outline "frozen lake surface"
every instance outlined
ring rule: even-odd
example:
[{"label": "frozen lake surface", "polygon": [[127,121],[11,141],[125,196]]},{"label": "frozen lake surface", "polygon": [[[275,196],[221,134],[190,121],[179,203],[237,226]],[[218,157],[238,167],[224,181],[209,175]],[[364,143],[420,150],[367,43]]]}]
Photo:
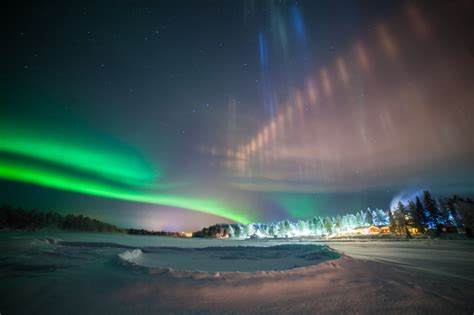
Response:
[{"label": "frozen lake surface", "polygon": [[318,242],[291,240],[249,240],[187,239],[145,236],[73,233],[18,233],[2,232],[0,236],[0,314],[77,314],[224,313],[374,313],[472,313],[474,309],[474,241],[437,240],[332,242]]},{"label": "frozen lake surface", "polygon": [[119,257],[137,265],[148,267],[166,268],[181,271],[227,272],[247,272],[281,270],[285,270],[318,264],[326,260],[340,258],[339,254],[322,245],[309,245],[289,244],[264,247],[252,246],[217,246],[201,248],[157,247],[152,248],[136,249],[119,254]]}]

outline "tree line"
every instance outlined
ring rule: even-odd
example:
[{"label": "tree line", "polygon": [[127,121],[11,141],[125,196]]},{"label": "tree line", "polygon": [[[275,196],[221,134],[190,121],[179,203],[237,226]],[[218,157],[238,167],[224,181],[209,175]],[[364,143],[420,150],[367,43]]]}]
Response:
[{"label": "tree line", "polygon": [[389,211],[390,232],[400,235],[411,236],[410,229],[414,228],[421,233],[431,236],[436,236],[443,232],[465,232],[467,236],[473,237],[474,227],[474,203],[472,199],[468,198],[462,198],[457,195],[437,201],[429,191],[424,191],[422,200],[418,197],[410,201],[406,204],[399,202],[397,206],[393,211]]},{"label": "tree line", "polygon": [[409,201],[406,205],[400,202],[396,209],[389,209],[385,211],[380,209],[360,211],[331,217],[324,217],[316,216],[311,219],[294,222],[287,220],[266,224],[259,223],[243,224],[218,224],[204,228],[192,235],[196,237],[222,237],[245,238],[257,237],[262,238],[275,237],[280,238],[305,236],[324,237],[346,235],[353,233],[355,228],[365,226],[388,226],[392,234],[410,236],[414,231],[433,237],[438,235],[445,230],[449,232],[465,232],[467,236],[473,236],[474,213],[473,202],[470,198],[465,199],[455,195],[439,202],[431,196],[430,192],[424,191],[421,201],[418,196],[414,201]]},{"label": "tree line", "polygon": [[22,208],[5,205],[0,207],[0,228],[5,229],[20,230],[35,231],[43,229],[54,229],[79,231],[98,232],[113,232],[122,233],[126,231],[118,227],[86,216],[69,214],[67,215],[62,215],[56,212],[43,212],[35,210],[27,210]]},{"label": "tree line", "polygon": [[0,230],[4,229],[13,230],[31,231],[46,230],[60,230],[73,231],[96,232],[125,233],[135,235],[169,236],[180,237],[185,236],[180,232],[150,231],[143,229],[132,229],[120,228],[114,225],[103,222],[96,219],[81,215],[76,215],[70,214],[66,215],[62,215],[56,212],[43,212],[35,210],[26,210],[22,208],[5,205],[0,207]]}]

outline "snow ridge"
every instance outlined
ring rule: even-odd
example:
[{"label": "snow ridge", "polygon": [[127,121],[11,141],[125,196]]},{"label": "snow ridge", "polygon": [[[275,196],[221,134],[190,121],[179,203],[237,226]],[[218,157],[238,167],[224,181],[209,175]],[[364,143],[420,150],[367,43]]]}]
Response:
[{"label": "snow ridge", "polygon": [[119,254],[118,255],[121,260],[128,262],[132,262],[143,254],[141,250],[139,249],[135,249],[131,250],[128,250]]}]

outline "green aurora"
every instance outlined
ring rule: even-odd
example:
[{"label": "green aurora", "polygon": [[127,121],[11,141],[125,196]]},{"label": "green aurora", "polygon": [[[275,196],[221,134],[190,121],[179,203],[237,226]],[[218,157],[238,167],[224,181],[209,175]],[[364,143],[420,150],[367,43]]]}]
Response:
[{"label": "green aurora", "polygon": [[79,139],[77,136],[65,134],[61,137],[51,132],[47,132],[38,125],[39,131],[32,128],[21,128],[3,123],[0,129],[0,151],[25,157],[32,158],[73,168],[83,171],[91,172],[105,178],[128,184],[137,185],[146,185],[153,181],[159,175],[144,158],[140,155],[127,148],[117,148],[115,146],[99,143],[95,139],[93,143],[88,139]]},{"label": "green aurora", "polygon": [[164,194],[159,194],[118,187],[95,180],[72,175],[56,170],[19,162],[12,162],[5,159],[0,159],[0,178],[62,190],[76,192],[94,196],[123,200],[183,208],[191,210],[210,214],[227,218],[240,223],[248,223],[252,220],[242,213],[227,207],[214,200],[201,199]]},{"label": "green aurora", "polygon": [[77,137],[61,137],[38,127],[37,131],[32,128],[9,127],[4,123],[0,129],[0,178],[25,183],[66,191],[70,191],[93,196],[181,208],[223,217],[241,223],[248,223],[252,220],[243,212],[232,209],[216,200],[158,193],[149,189],[158,189],[175,187],[176,185],[156,183],[158,177],[152,166],[139,154],[128,147],[112,146],[105,143],[89,142]]},{"label": "green aurora", "polygon": [[272,200],[289,214],[293,217],[299,219],[305,219],[312,216],[316,214],[319,203],[316,197],[308,194],[302,194],[280,193],[276,194],[271,194]]}]

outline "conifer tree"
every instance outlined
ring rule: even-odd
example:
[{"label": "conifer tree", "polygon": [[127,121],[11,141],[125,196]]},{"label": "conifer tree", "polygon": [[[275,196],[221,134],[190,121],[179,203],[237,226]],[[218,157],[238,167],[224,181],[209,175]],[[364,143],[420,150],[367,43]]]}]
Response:
[{"label": "conifer tree", "polygon": [[409,237],[411,236],[411,235],[408,229],[407,220],[407,212],[404,206],[400,201],[398,204],[397,212],[396,210],[394,214],[394,219],[396,227],[397,234],[405,235]]},{"label": "conifer tree", "polygon": [[324,227],[327,235],[330,235],[332,232],[332,221],[330,217],[326,217],[324,220]]},{"label": "conifer tree", "polygon": [[389,208],[388,212],[389,218],[389,229],[391,233],[396,233],[397,229],[395,220],[391,210]]},{"label": "conifer tree", "polygon": [[429,191],[424,191],[424,207],[425,209],[429,214],[430,223],[436,228],[437,233],[440,233],[441,231],[442,220],[443,218],[438,206],[437,202],[433,199]]},{"label": "conifer tree", "polygon": [[415,212],[418,219],[422,227],[422,232],[424,232],[427,230],[428,226],[427,224],[428,220],[425,214],[423,206],[418,196],[417,195],[415,202]]},{"label": "conifer tree", "polygon": [[366,214],[366,224],[370,226],[375,224],[374,223],[374,222],[372,214],[370,208],[368,208]]},{"label": "conifer tree", "polygon": [[452,197],[448,198],[447,203],[446,201],[447,206],[449,209],[454,220],[453,224],[457,227],[458,231],[461,226],[462,228],[462,217],[459,211],[458,207],[459,203],[463,200],[460,197],[455,194]]},{"label": "conifer tree", "polygon": [[468,198],[465,200],[461,199],[458,203],[458,204],[462,218],[463,225],[465,230],[466,236],[473,237],[474,237],[474,202],[472,199]]},{"label": "conifer tree", "polygon": [[423,218],[422,216],[422,212],[419,212],[415,202],[411,201],[410,201],[408,205],[408,212],[410,219],[408,224],[415,228],[421,233],[425,232],[424,231],[424,227],[422,223]]}]

